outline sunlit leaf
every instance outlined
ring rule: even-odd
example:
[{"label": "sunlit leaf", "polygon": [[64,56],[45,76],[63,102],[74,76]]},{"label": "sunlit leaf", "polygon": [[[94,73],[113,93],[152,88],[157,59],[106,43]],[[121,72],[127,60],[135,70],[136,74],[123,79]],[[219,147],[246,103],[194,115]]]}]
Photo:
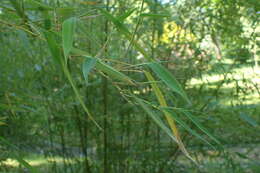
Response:
[{"label": "sunlit leaf", "polygon": [[134,9],[136,8],[132,9],[128,11],[120,16],[118,18],[119,21],[122,22],[133,13],[136,9]]},{"label": "sunlit leaf", "polygon": [[188,102],[190,102],[186,94],[179,83],[167,69],[160,64],[156,62],[151,62],[153,63],[149,63],[148,65],[157,76],[173,91],[177,93],[181,96]]}]

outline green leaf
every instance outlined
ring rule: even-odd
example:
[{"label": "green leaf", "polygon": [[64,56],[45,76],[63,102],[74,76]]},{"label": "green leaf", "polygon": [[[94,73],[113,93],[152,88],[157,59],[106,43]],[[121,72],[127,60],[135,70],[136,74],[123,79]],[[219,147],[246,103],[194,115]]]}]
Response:
[{"label": "green leaf", "polygon": [[71,51],[71,53],[72,53],[78,56],[91,56],[89,53],[84,51],[77,48],[75,48],[73,47]]},{"label": "green leaf", "polygon": [[248,123],[249,124],[254,127],[257,127],[258,125],[256,121],[252,118],[246,114],[244,113],[240,113],[239,115],[241,119]]},{"label": "green leaf", "polygon": [[189,103],[191,103],[190,102],[186,94],[179,83],[167,69],[158,63],[156,62],[151,62],[153,63],[149,63],[148,65],[157,76],[173,91],[177,93],[181,96]]},{"label": "green leaf", "polygon": [[206,140],[200,135],[195,131],[190,128],[183,120],[181,120],[173,110],[166,108],[162,108],[161,107],[162,111],[166,111],[167,112],[173,117],[176,122],[177,122],[185,129],[193,135],[200,139],[209,145],[213,148],[215,149],[215,147]]},{"label": "green leaf", "polygon": [[180,112],[182,113],[190,119],[198,128],[208,136],[215,142],[220,145],[221,145],[220,141],[215,138],[207,129],[206,131],[206,128],[202,126],[203,125],[199,123],[198,119],[189,112],[187,110],[181,109],[175,109],[175,110]]},{"label": "green leaf", "polygon": [[135,7],[134,9],[132,9],[128,11],[122,15],[118,17],[118,19],[121,23],[122,22],[133,13],[136,9]]},{"label": "green leaf", "polygon": [[159,115],[157,115],[150,109],[148,105],[145,104],[145,102],[133,95],[132,95],[135,100],[137,101],[138,105],[140,105],[144,110],[154,121],[165,133],[169,136],[177,143],[178,143],[177,139],[173,136],[171,131],[164,123],[161,119]]},{"label": "green leaf", "polygon": [[75,15],[76,8],[64,7],[62,8],[57,8],[55,9],[58,17],[63,23],[65,20],[73,17],[73,15]]},{"label": "green leaf", "polygon": [[96,68],[101,71],[105,73],[112,78],[117,79],[121,81],[126,82],[126,83],[134,85],[134,84],[131,78],[130,78],[122,73],[118,71],[112,67],[100,61],[97,61]]},{"label": "green leaf", "polygon": [[54,10],[54,8],[47,5],[43,3],[33,0],[26,0],[25,3],[29,5],[31,5],[32,9],[31,7],[30,10],[41,10],[39,11],[43,10],[47,10],[50,11]]},{"label": "green leaf", "polygon": [[97,61],[97,59],[95,58],[90,58],[86,57],[85,62],[84,60],[83,65],[82,72],[83,70],[83,75],[86,81],[88,81],[88,76],[89,72],[93,69]]},{"label": "green leaf", "polygon": [[235,152],[240,158],[245,159],[251,159],[249,157],[244,154],[237,152]]},{"label": "green leaf", "polygon": [[128,38],[130,37],[131,39],[131,34],[127,28],[121,21],[122,21],[122,17],[121,16],[121,20],[116,18],[108,12],[107,11],[100,8],[99,7],[100,12],[109,20],[114,23],[114,24],[117,28],[119,31],[120,32],[126,36]]},{"label": "green leaf", "polygon": [[167,17],[170,17],[170,15],[166,14],[161,14],[147,13],[143,13],[139,15],[142,17],[146,17],[157,18]]},{"label": "green leaf", "polygon": [[86,52],[76,48],[73,48],[72,51],[74,54],[86,57],[89,59],[95,59],[97,60],[95,66],[97,69],[105,73],[112,78],[125,82],[129,84],[135,85],[132,79],[124,74],[120,72],[114,68],[110,66],[105,63],[101,62],[100,60],[96,58],[90,57],[90,54]]},{"label": "green leaf", "polygon": [[76,24],[76,18],[72,17],[73,18],[70,18],[64,21],[62,27],[62,42],[64,54],[65,60],[65,64],[67,61],[68,56],[71,51],[73,47],[73,40]]},{"label": "green leaf", "polygon": [[127,28],[121,21],[122,21],[120,17],[119,18],[119,19],[114,17],[114,16],[109,13],[106,11],[102,9],[99,9],[102,14],[109,20],[113,22],[117,29],[118,29],[119,33],[123,34],[127,40],[131,42],[136,49],[148,60],[152,60],[151,59],[146,52],[147,51],[143,48],[142,47],[137,41],[132,39],[133,37],[133,36],[129,30]]},{"label": "green leaf", "polygon": [[61,65],[63,61],[62,62],[62,58],[59,45],[57,43],[55,38],[55,34],[49,31],[45,31],[47,32],[44,32],[44,34],[48,44],[48,46],[53,57],[54,62],[57,64]]},{"label": "green leaf", "polygon": [[22,6],[22,1],[18,0],[9,0],[16,12],[21,18],[25,18],[25,15],[24,10]]}]

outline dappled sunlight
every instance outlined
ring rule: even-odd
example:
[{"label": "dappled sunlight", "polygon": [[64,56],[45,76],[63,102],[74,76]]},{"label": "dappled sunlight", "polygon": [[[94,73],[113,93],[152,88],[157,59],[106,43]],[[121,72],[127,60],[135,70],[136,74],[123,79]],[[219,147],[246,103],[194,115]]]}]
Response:
[{"label": "dappled sunlight", "polygon": [[246,1],[242,0],[234,0],[230,3],[223,3],[219,0],[192,1],[188,0],[162,0],[136,1],[132,0],[102,1],[91,0],[83,2],[79,1],[13,0],[2,0],[0,7],[0,59],[0,172],[27,173],[55,173],[144,172],[153,173],[157,172],[192,173],[208,172],[213,173],[250,173],[259,172],[260,168],[252,164],[259,161],[259,133],[260,121],[259,117],[260,109],[260,79],[258,39],[259,34],[257,0]]},{"label": "dappled sunlight", "polygon": [[204,84],[208,84],[216,82],[219,82],[225,79],[225,78],[231,80],[231,82],[238,80],[247,79],[253,81],[260,82],[260,77],[259,75],[260,69],[259,72],[258,72],[251,67],[242,67],[234,69],[233,69],[227,73],[217,74],[203,74],[201,78],[195,77],[197,78],[193,78],[189,81],[189,85],[193,86],[194,85]]},{"label": "dappled sunlight", "polygon": [[[54,162],[57,164],[60,164],[64,162],[64,158],[56,156],[54,157],[45,158],[42,156],[41,155],[37,156],[33,155],[34,156],[30,156],[30,158],[25,158],[24,160],[30,164],[32,166],[36,166],[36,167],[44,165],[48,165]],[[19,167],[19,165],[20,165],[18,161],[14,159],[9,158],[2,162],[2,163],[8,166],[15,167]],[[75,160],[71,160],[70,158],[70,160],[66,159],[65,162],[68,163],[73,163],[77,162]]]},{"label": "dappled sunlight", "polygon": [[199,78],[192,78],[188,83],[189,88],[198,87],[203,86],[205,90],[211,90],[220,89],[219,93],[223,93],[219,97],[219,101],[221,105],[225,105],[227,106],[241,104],[259,104],[260,102],[259,96],[260,80],[260,76],[254,68],[250,67],[242,67],[238,68],[231,69],[229,73],[223,74],[206,74]]}]

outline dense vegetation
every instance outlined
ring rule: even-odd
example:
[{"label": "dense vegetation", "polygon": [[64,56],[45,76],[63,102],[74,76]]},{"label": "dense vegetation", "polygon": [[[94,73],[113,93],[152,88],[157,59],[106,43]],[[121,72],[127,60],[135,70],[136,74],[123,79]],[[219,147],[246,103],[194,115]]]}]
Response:
[{"label": "dense vegetation", "polygon": [[171,172],[250,173],[260,172],[260,115],[260,74],[259,61],[260,29],[259,25],[260,5],[259,0],[147,0],[13,0],[0,0],[0,7],[0,131],[0,172],[43,172],[66,173],[131,172],[164,173]]}]

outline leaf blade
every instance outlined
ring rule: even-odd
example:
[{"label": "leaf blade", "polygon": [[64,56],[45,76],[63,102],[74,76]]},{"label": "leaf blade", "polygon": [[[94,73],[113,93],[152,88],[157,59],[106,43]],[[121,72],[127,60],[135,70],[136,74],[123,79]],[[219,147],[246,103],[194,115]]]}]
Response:
[{"label": "leaf blade", "polygon": [[107,65],[107,64],[100,61],[97,61],[96,68],[105,73],[109,76],[115,79],[117,79],[124,82],[127,82],[128,84],[135,85],[132,79],[124,74],[120,72],[111,66]]},{"label": "leaf blade", "polygon": [[97,59],[93,58],[90,58],[86,57],[85,61],[83,63],[82,69],[83,75],[85,80],[88,81],[88,75],[90,72],[94,67],[96,65]]},{"label": "leaf blade", "polygon": [[191,103],[190,102],[186,94],[179,83],[167,69],[158,63],[157,62],[153,62],[148,64],[149,68],[166,84],[171,90],[177,93],[189,103]]},{"label": "leaf blade", "polygon": [[214,141],[218,144],[221,145],[221,142],[214,137],[206,128],[201,125],[203,124],[200,124],[196,117],[191,114],[187,111],[181,109],[177,110],[180,111],[192,121],[198,128],[208,136]]},{"label": "leaf blade", "polygon": [[65,20],[62,25],[62,42],[64,55],[65,59],[65,64],[67,61],[68,56],[71,51],[73,47],[73,41],[76,25],[76,19],[75,17],[71,17],[71,18]]},{"label": "leaf blade", "polygon": [[177,114],[170,109],[164,108],[161,109],[166,111],[173,117],[176,122],[177,122],[185,129],[193,135],[200,139],[206,143],[214,149],[215,149],[215,147],[200,135],[189,127],[186,123],[177,116]]},{"label": "leaf blade", "polygon": [[[174,135],[177,140],[177,143],[180,148],[180,149],[186,156],[188,158],[194,162],[196,165],[196,162],[190,155],[186,149],[183,143],[179,134],[179,132],[174,120],[173,120],[171,116],[168,112],[163,110],[162,112],[163,112],[169,125],[170,126],[172,131]],[[167,103],[160,89],[157,84],[157,83],[153,82],[155,81],[152,75],[147,71],[145,71],[145,74],[147,78],[151,83],[151,85],[154,91],[158,101],[159,102],[161,106],[165,107],[166,106],[167,108]]]},{"label": "leaf blade", "polygon": [[169,136],[177,143],[178,143],[177,139],[172,135],[171,131],[163,122],[160,118],[156,115],[155,114],[142,100],[134,96],[133,96],[134,98],[137,102],[145,111],[154,121],[165,133]]},{"label": "leaf blade", "polygon": [[257,127],[258,125],[256,121],[252,118],[246,114],[244,113],[240,113],[239,115],[241,119],[248,123],[249,124],[254,127]]}]

